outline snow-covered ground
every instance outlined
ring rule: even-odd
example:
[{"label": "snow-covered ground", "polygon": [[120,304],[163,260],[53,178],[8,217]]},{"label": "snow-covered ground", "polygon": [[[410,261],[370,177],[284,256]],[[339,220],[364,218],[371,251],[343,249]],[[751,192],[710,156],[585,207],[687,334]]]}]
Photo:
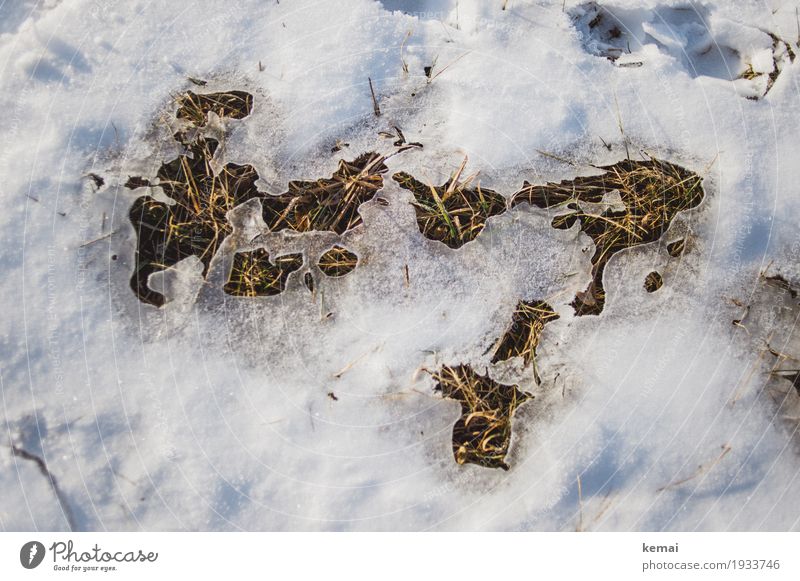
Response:
[{"label": "snow-covered ground", "polygon": [[[776,363],[790,370],[800,350],[793,332],[798,303],[773,276],[800,283],[799,61],[790,61],[787,48],[798,53],[797,2],[783,0],[701,3],[610,0],[601,6],[618,16],[620,30],[592,22],[602,8],[563,0],[277,0],[230,3],[149,1],[0,1],[0,235],[2,239],[0,529],[9,530],[422,530],[787,530],[800,528],[797,394],[790,382],[768,376]],[[313,297],[296,276],[282,295],[246,299],[229,297],[221,291],[232,242],[223,247],[203,282],[198,261],[187,260],[157,276],[172,300],[160,309],[139,302],[129,287],[136,238],[127,213],[138,192],[121,187],[130,176],[150,176],[178,151],[170,130],[179,93],[237,89],[254,94],[254,112],[244,120],[211,120],[227,132],[219,161],[254,164],[263,190],[280,194],[290,180],[329,177],[339,161],[367,151],[390,152],[393,126],[423,146],[388,159],[389,172],[406,171],[439,185],[468,157],[467,173],[479,172],[481,185],[509,196],[527,182],[559,181],[594,172],[593,167],[650,154],[703,174],[706,198],[698,208],[680,215],[662,241],[619,253],[605,270],[606,304],[602,315],[575,317],[568,303],[590,281],[591,240],[577,229],[553,230],[547,211],[522,206],[490,220],[478,239],[455,251],[420,235],[407,192],[388,178],[380,195],[390,203],[362,205],[364,226],[343,236],[361,263],[347,278],[322,280]],[[426,369],[466,363],[536,395],[515,413],[508,471],[454,463],[450,437],[460,406],[437,395]],[[537,357],[541,386],[518,361],[490,367],[486,351],[507,325],[517,301],[547,298],[561,317],[547,325]],[[271,252],[323,249],[337,238],[330,233],[284,236],[264,237]],[[252,213],[237,221],[240,240],[260,232]],[[685,235],[688,249],[679,259],[668,256],[665,243]],[[665,280],[658,293],[644,292],[644,277],[657,269]],[[372,81],[382,115],[375,117],[368,79]]]}]

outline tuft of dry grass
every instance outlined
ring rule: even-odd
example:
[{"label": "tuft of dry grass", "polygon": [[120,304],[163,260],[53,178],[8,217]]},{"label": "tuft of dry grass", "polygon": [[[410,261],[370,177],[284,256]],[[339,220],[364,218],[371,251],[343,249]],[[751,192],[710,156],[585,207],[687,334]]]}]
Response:
[{"label": "tuft of dry grass", "polygon": [[[658,240],[668,228],[672,220],[679,212],[696,207],[704,197],[700,176],[679,166],[652,158],[645,161],[625,160],[613,165],[597,168],[604,171],[602,175],[582,177],[556,184],[532,185],[526,182],[521,190],[513,196],[511,206],[527,203],[543,208],[567,206],[576,210],[570,215],[581,221],[581,229],[595,242],[595,252],[592,258],[592,281],[586,291],[579,293],[572,305],[578,315],[602,313],[605,297],[602,278],[605,267],[612,256],[622,250]],[[617,192],[625,210],[605,204],[606,196]],[[560,216],[555,219],[567,220]]]},{"label": "tuft of dry grass", "polygon": [[653,293],[660,289],[663,285],[663,279],[659,272],[653,271],[648,274],[645,279],[644,286],[645,290],[649,293]]},{"label": "tuft of dry grass", "polygon": [[475,174],[461,181],[460,176],[466,164],[466,159],[457,171],[441,186],[426,185],[404,172],[394,174],[393,179],[402,187],[412,192],[415,199],[413,203],[420,232],[427,238],[440,241],[451,248],[456,249],[475,239],[483,229],[488,218],[504,213],[507,209],[506,200],[502,195],[491,190],[481,188],[479,184],[471,187]]},{"label": "tuft of dry grass", "polygon": [[539,343],[542,331],[547,323],[560,317],[545,301],[534,301],[528,302],[520,301],[515,309],[510,325],[498,342],[492,358],[492,364],[519,356],[523,358],[525,365],[533,363],[536,382],[540,383],[535,361],[536,349]]},{"label": "tuft of dry grass", "polygon": [[500,468],[505,470],[509,468],[505,461],[511,437],[511,419],[518,406],[534,397],[519,390],[517,385],[506,385],[498,383],[487,376],[481,376],[465,364],[454,367],[445,366],[431,375],[437,383],[435,390],[441,393],[443,397],[456,400],[461,404],[462,414],[455,424],[453,430],[453,450],[455,459],[458,464],[470,463],[490,468]]},{"label": "tuft of dry grass", "polygon": [[766,284],[779,288],[790,295],[792,299],[797,298],[798,292],[783,276],[779,274],[768,276],[762,272],[761,276]]},{"label": "tuft of dry grass", "polygon": [[247,92],[236,91],[202,94],[198,94],[188,91],[176,99],[178,107],[175,118],[186,120],[196,127],[206,126],[208,113],[212,111],[222,118],[226,117],[237,119],[241,119],[248,116],[252,112],[253,96]]},{"label": "tuft of dry grass", "polygon": [[270,261],[268,252],[263,247],[250,252],[242,252],[236,253],[228,281],[223,288],[226,293],[235,296],[249,297],[278,295],[284,291],[289,274],[301,268],[303,264],[302,254],[291,254],[280,256],[274,260],[274,264]]},{"label": "tuft of dry grass", "polygon": [[551,226],[556,229],[570,229],[578,220],[577,206],[571,204],[568,206],[574,206],[569,208],[574,211],[554,217],[551,222]]},{"label": "tuft of dry grass", "polygon": [[[175,204],[163,203],[150,196],[142,196],[134,201],[128,216],[137,234],[136,266],[130,285],[141,301],[158,306],[164,305],[165,297],[147,286],[149,275],[170,267],[189,256],[197,256],[203,264],[203,277],[207,274],[211,260],[232,228],[227,219],[227,212],[253,198],[261,200],[265,219],[272,230],[290,229],[295,231],[328,230],[341,234],[361,224],[359,205],[373,197],[383,184],[382,174],[388,170],[379,154],[365,154],[352,162],[342,161],[332,179],[323,179],[312,182],[291,182],[287,194],[274,196],[259,192],[256,186],[258,175],[253,166],[228,163],[217,175],[210,164],[219,143],[215,140],[198,136],[192,141],[183,142],[187,152],[166,163],[157,171],[158,183],[138,177],[128,185],[132,187],[152,186],[160,188]],[[226,287],[233,294],[248,296],[273,293],[275,281],[270,284],[270,265],[254,254],[249,260],[238,256],[232,279]],[[338,247],[323,255],[319,267],[328,276],[344,276],[356,266],[357,256]],[[244,279],[235,274],[242,269],[248,273]]]},{"label": "tuft of dry grass", "polygon": [[347,275],[356,268],[358,261],[358,256],[341,246],[336,245],[323,254],[318,261],[318,266],[321,272],[330,277],[339,277]]},{"label": "tuft of dry grass", "polygon": [[766,86],[762,96],[766,96],[773,86],[783,69],[789,64],[794,62],[796,55],[790,43],[785,41],[773,33],[767,33],[772,40],[772,53],[773,67],[772,71],[768,73],[758,72],[755,71],[751,63],[739,77],[740,79],[753,80],[766,75]]},{"label": "tuft of dry grass", "polygon": [[752,80],[762,75],[762,73],[756,73],[753,68],[752,64],[749,64],[743,73],[741,73],[740,78],[747,80]]},{"label": "tuft of dry grass", "polygon": [[203,264],[203,277],[207,274],[211,260],[224,239],[232,230],[226,216],[227,212],[242,203],[260,195],[255,185],[258,176],[253,166],[228,163],[218,175],[212,170],[211,161],[218,144],[216,140],[199,137],[188,146],[186,153],[162,165],[156,174],[159,180],[157,185],[175,203],[171,205],[159,201],[148,195],[135,200],[129,212],[130,220],[137,234],[137,246],[134,272],[130,285],[142,302],[161,306],[165,300],[163,295],[150,289],[147,283],[148,275],[167,268],[192,255],[197,256]]},{"label": "tuft of dry grass", "polygon": [[264,220],[271,231],[278,231],[286,229],[298,232],[319,231],[330,231],[341,234],[356,227],[363,222],[358,210],[360,205],[372,199],[383,186],[383,175],[388,169],[384,163],[385,157],[376,153],[364,153],[352,162],[340,161],[339,166],[330,179],[320,179],[313,181],[293,181],[289,183],[288,191],[280,195],[266,195],[262,201]]},{"label": "tuft of dry grass", "polygon": [[682,255],[685,250],[686,246],[686,238],[681,238],[667,245],[667,252],[671,257],[676,258]]}]

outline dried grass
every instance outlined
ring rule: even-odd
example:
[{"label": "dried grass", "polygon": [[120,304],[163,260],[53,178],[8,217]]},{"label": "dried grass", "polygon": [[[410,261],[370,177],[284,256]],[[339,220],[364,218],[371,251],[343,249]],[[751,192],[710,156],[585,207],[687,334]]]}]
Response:
[{"label": "dried grass", "polygon": [[442,242],[451,248],[456,249],[475,239],[483,229],[488,218],[504,213],[507,209],[506,200],[502,195],[491,190],[481,188],[479,184],[470,187],[476,176],[470,176],[462,181],[460,177],[467,160],[442,186],[436,187],[422,183],[403,171],[393,175],[393,179],[402,187],[412,192],[415,199],[413,203],[420,231],[425,237]]},{"label": "dried grass", "polygon": [[175,203],[171,205],[158,201],[150,196],[143,196],[134,201],[128,216],[138,236],[135,271],[131,280],[131,287],[142,301],[161,307],[165,299],[163,295],[150,289],[147,283],[148,275],[167,268],[192,255],[198,257],[203,265],[203,277],[207,274],[211,260],[224,239],[232,230],[226,216],[228,211],[252,198],[260,196],[254,183],[259,178],[254,168],[248,165],[227,164],[219,174],[215,174],[210,163],[218,144],[215,140],[198,137],[189,147],[188,152],[162,165],[157,174],[159,181],[158,185]]},{"label": "dried grass", "polygon": [[[566,206],[576,209],[571,215],[580,221],[582,230],[592,238],[595,244],[595,252],[592,258],[592,281],[586,291],[579,293],[572,305],[577,315],[598,314],[602,311],[605,299],[602,277],[604,269],[611,257],[619,251],[658,240],[667,229],[678,212],[696,207],[704,197],[701,176],[675,165],[652,158],[646,161],[625,160],[616,164],[598,168],[605,172],[597,176],[579,177],[574,180],[540,186],[525,183],[523,187],[512,199],[512,207],[525,202],[543,208]],[[613,208],[600,209],[607,194],[618,192],[624,206],[624,212]],[[564,216],[555,219],[566,220]]]},{"label": "dried grass", "polygon": [[226,117],[237,119],[241,119],[251,114],[253,103],[253,95],[242,91],[234,91],[204,94],[198,94],[188,91],[176,99],[178,106],[175,118],[186,120],[196,127],[206,126],[208,113],[213,112],[222,118]]},{"label": "dried grass", "polygon": [[535,362],[536,349],[539,343],[542,331],[547,323],[560,317],[546,302],[539,301],[524,302],[520,301],[517,306],[512,317],[512,322],[498,342],[493,355],[492,364],[519,356],[523,358],[525,365],[533,363],[536,382],[540,382]]},{"label": "dried grass", "polygon": [[506,385],[498,383],[487,376],[481,376],[465,365],[453,367],[445,367],[431,375],[438,382],[435,388],[443,397],[459,401],[462,409],[462,415],[455,424],[453,430],[453,450],[455,459],[458,464],[471,463],[486,467],[508,469],[505,459],[509,446],[511,434],[511,419],[517,407],[534,396],[520,391],[516,385]]},{"label": "dried grass", "polygon": [[382,174],[389,170],[384,163],[385,157],[376,153],[365,153],[352,162],[340,161],[339,166],[330,179],[321,179],[313,181],[290,181],[287,193],[275,196],[267,195],[262,201],[264,220],[271,231],[290,230],[297,232],[320,231],[330,231],[341,234],[358,226],[363,222],[358,210],[361,204],[372,199],[383,186]]},{"label": "dried grass", "polygon": [[330,277],[339,277],[347,275],[356,268],[358,261],[358,256],[343,247],[336,245],[321,256],[318,262],[318,266],[321,272]]},{"label": "dried grass", "polygon": [[648,274],[645,279],[644,286],[645,290],[649,293],[653,293],[660,289],[663,285],[663,279],[659,272],[653,271]]},{"label": "dried grass", "polygon": [[289,274],[301,268],[303,264],[302,254],[290,254],[277,257],[273,264],[269,259],[269,254],[265,249],[261,248],[253,251],[236,253],[228,282],[224,285],[224,290],[227,294],[244,297],[271,296],[282,293],[285,289]]},{"label": "dried grass", "polygon": [[686,238],[681,238],[667,245],[667,252],[671,257],[676,258],[682,255],[685,250],[686,246]]}]

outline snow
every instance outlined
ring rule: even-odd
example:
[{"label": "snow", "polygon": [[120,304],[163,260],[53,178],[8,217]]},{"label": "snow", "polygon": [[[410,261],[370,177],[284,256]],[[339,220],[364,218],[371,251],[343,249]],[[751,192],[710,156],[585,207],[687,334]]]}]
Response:
[{"label": "snow", "polygon": [[[751,62],[756,73],[772,71],[770,31],[796,46],[795,2],[692,3],[681,1],[606,2],[638,41],[616,63],[602,57],[578,3],[555,1],[458,1],[287,0],[220,9],[218,3],[88,2],[4,3],[0,9],[0,67],[2,239],[2,435],[0,445],[0,528],[19,530],[91,530],[787,530],[800,528],[796,424],[781,416],[770,390],[792,391],[766,374],[775,360],[763,348],[770,336],[777,350],[791,351],[797,306],[758,278],[766,268],[798,283],[797,108],[798,62],[786,64],[767,95],[757,81],[733,80]],[[665,240],[618,254],[605,270],[607,301],[602,316],[574,317],[568,303],[590,281],[591,240],[577,230],[551,229],[552,213],[523,206],[491,219],[478,239],[455,251],[420,235],[407,193],[389,178],[380,194],[391,203],[363,205],[364,228],[343,235],[267,233],[261,238],[272,254],[304,251],[308,264],[337,241],[360,256],[359,268],[342,279],[321,279],[316,298],[292,274],[286,292],[274,297],[234,298],[221,293],[232,252],[264,233],[258,212],[249,204],[230,218],[236,226],[203,282],[199,261],[187,260],[151,281],[173,299],[161,310],[139,303],[129,287],[135,240],[126,212],[140,192],[122,188],[129,175],[149,176],[177,152],[171,131],[172,97],[186,91],[247,90],[256,99],[251,117],[211,122],[228,133],[219,162],[253,163],[264,191],[283,193],[289,180],[328,177],[340,159],[392,148],[380,134],[395,125],[425,148],[390,157],[386,165],[439,185],[467,156],[467,173],[479,172],[480,184],[509,196],[528,182],[569,179],[643,151],[705,175],[703,205],[679,216]],[[548,299],[561,317],[547,325],[537,356],[541,387],[517,360],[490,369],[496,380],[519,384],[537,397],[516,411],[508,472],[454,463],[450,436],[460,405],[437,397],[425,368],[462,363],[489,368],[487,350],[504,329],[518,300]],[[40,457],[59,484],[61,501],[34,462],[13,454],[12,445]],[[669,258],[664,246],[684,234],[690,249],[679,259]],[[665,281],[657,293],[644,292],[644,277],[656,269]],[[371,77],[383,115],[376,119],[368,85]],[[96,192],[89,171],[106,180]],[[189,83],[189,76],[209,81],[202,89]],[[350,145],[332,154],[337,138]]]}]

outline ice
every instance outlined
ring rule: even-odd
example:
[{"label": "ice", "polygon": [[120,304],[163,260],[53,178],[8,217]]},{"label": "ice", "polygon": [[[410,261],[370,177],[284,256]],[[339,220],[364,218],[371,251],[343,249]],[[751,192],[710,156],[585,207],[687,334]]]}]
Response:
[{"label": "ice", "polygon": [[[785,65],[769,93],[753,102],[736,92],[741,59],[766,72],[772,43],[765,30],[792,40],[794,9],[783,3],[774,19],[766,7],[711,2],[688,12],[684,3],[648,2],[636,9],[609,2],[631,32],[634,67],[613,66],[586,37],[585,4],[559,1],[457,2],[404,3],[345,0],[338,2],[248,3],[229,11],[207,2],[188,13],[174,3],[128,4],[60,3],[37,9],[11,5],[0,39],[0,104],[5,115],[0,162],[3,254],[2,389],[4,440],[0,446],[0,528],[18,530],[68,528],[62,505],[35,463],[13,454],[12,446],[32,444],[55,476],[77,530],[497,530],[797,530],[800,510],[790,498],[799,468],[793,429],[766,391],[772,361],[763,340],[793,324],[791,317],[771,319],[759,274],[768,267],[797,283],[797,163],[797,66]],[[424,146],[391,157],[381,198],[362,205],[363,227],[346,233],[268,233],[253,201],[228,216],[234,227],[202,278],[199,262],[189,258],[150,280],[171,299],[161,310],[139,302],[127,285],[134,267],[135,236],[127,215],[133,200],[149,191],[123,188],[129,176],[149,176],[179,151],[172,136],[176,96],[186,91],[242,90],[254,94],[253,114],[241,120],[212,119],[207,130],[224,136],[217,163],[253,163],[263,192],[282,193],[289,180],[330,177],[338,162],[369,151],[394,152],[394,127]],[[389,178],[397,170],[440,185],[467,159],[465,174],[508,198],[522,186],[594,173],[627,157],[665,159],[703,175],[706,198],[699,207],[679,216],[661,241],[618,253],[605,270],[606,304],[601,316],[574,317],[569,303],[590,281],[591,240],[578,229],[556,230],[549,225],[556,212],[520,207],[490,218],[478,239],[455,250],[421,236],[408,193]],[[535,395],[514,414],[508,472],[454,463],[451,437],[460,406],[435,394],[428,370],[464,363]],[[303,252],[305,267],[289,276],[285,292],[269,297],[233,297],[222,292],[234,252],[262,245],[276,253]],[[536,354],[541,386],[518,360],[492,366],[490,351],[520,300],[547,300],[561,317],[548,323]],[[342,278],[326,278],[315,272],[315,294],[308,292],[301,276],[335,243],[359,255],[359,267]],[[32,441],[18,435],[33,416],[48,433]],[[665,285],[652,295],[643,289],[644,277],[656,269]],[[688,250],[670,258],[665,244],[685,236]],[[732,323],[753,305],[747,333]],[[372,80],[381,115],[375,116],[368,80]],[[86,176],[91,171],[106,179],[98,190]],[[702,56],[710,42],[724,53]]]}]

